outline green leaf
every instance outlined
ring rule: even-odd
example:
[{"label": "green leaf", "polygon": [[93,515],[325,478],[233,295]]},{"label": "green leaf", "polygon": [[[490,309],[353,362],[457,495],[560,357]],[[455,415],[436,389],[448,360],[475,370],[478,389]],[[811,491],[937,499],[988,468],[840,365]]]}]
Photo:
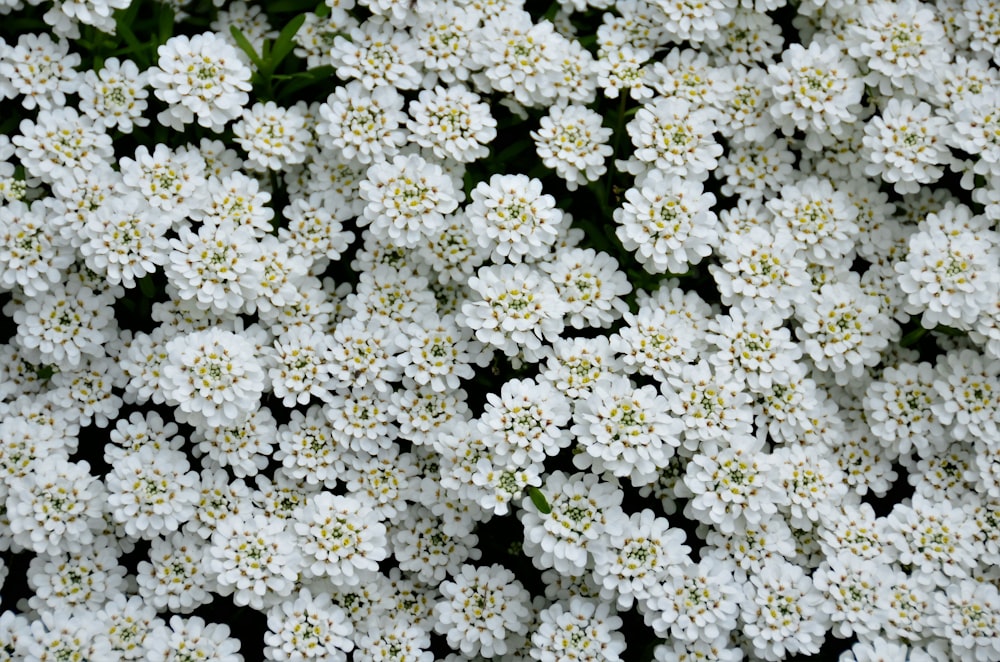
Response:
[{"label": "green leaf", "polygon": [[138,280],[140,290],[144,298],[149,299],[153,299],[156,295],[156,289],[154,284],[150,275],[147,275]]},{"label": "green leaf", "polygon": [[905,334],[900,341],[900,346],[905,348],[913,346],[915,344],[928,333],[928,329],[923,327],[919,327]]},{"label": "green leaf", "polygon": [[939,333],[943,335],[955,337],[959,337],[966,336],[967,332],[956,328],[944,325],[938,325],[933,329],[935,333]]},{"label": "green leaf", "polygon": [[324,2],[320,2],[314,11],[315,15],[320,18],[324,18],[330,15],[331,11],[331,7]]},{"label": "green leaf", "polygon": [[248,40],[237,26],[231,24],[230,32],[241,49],[246,53],[258,72],[264,71],[264,64],[255,50]]},{"label": "green leaf", "polygon": [[322,84],[326,85],[329,80],[334,74],[336,70],[331,66],[325,65],[289,77],[277,75],[273,78],[288,81],[280,89],[282,98],[286,98],[310,86],[318,84]]},{"label": "green leaf", "polygon": [[532,502],[538,511],[546,515],[551,513],[551,508],[547,502],[546,498],[538,488],[533,486],[528,486],[527,492]]},{"label": "green leaf", "polygon": [[157,13],[158,25],[158,44],[163,44],[173,36],[174,22],[174,11],[170,6],[161,4],[158,9]]},{"label": "green leaf", "polygon": [[295,47],[294,37],[305,21],[305,14],[300,14],[291,20],[283,29],[273,44],[268,64],[269,66],[268,72],[273,72]]},{"label": "green leaf", "polygon": [[152,59],[147,56],[146,45],[140,42],[131,29],[128,24],[124,22],[122,17],[116,25],[117,29],[117,34],[124,40],[129,49],[123,55],[130,56],[136,60],[140,68],[146,68],[152,63]]}]

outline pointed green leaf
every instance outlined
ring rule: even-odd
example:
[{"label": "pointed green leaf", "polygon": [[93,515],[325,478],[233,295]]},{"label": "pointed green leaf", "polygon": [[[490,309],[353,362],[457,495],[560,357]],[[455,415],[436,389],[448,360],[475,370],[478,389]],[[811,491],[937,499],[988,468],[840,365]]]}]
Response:
[{"label": "pointed green leaf", "polygon": [[264,65],[260,57],[248,40],[237,26],[231,24],[230,31],[238,45],[247,55],[258,72],[263,71]]},{"label": "pointed green leaf", "polygon": [[269,71],[274,71],[295,47],[294,38],[298,31],[304,23],[305,19],[305,14],[300,14],[294,18],[284,27],[272,46],[269,61]]},{"label": "pointed green leaf", "polygon": [[542,492],[537,487],[529,486],[527,492],[532,502],[538,511],[546,515],[551,513],[551,508]]}]

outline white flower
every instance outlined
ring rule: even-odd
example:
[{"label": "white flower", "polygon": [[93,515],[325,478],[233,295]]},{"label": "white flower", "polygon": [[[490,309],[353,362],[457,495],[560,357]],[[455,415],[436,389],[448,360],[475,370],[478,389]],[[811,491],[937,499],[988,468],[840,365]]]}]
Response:
[{"label": "white flower", "polygon": [[38,34],[19,34],[16,47],[3,43],[0,47],[0,77],[4,78],[0,85],[0,97],[14,97],[24,95],[20,105],[26,110],[59,108],[67,105],[66,95],[78,92],[82,76],[74,69],[82,62],[79,53],[69,53],[69,40],[54,41],[49,34],[43,32]]},{"label": "white flower", "polygon": [[131,133],[134,127],[143,127],[148,125],[150,120],[143,116],[147,108],[147,72],[140,72],[135,62],[112,57],[105,60],[99,72],[90,69],[85,72],[79,91],[80,99],[79,109],[96,121],[103,123],[109,129],[117,129],[125,133]]},{"label": "white flower", "polygon": [[215,662],[243,662],[243,656],[238,653],[241,645],[240,640],[229,636],[231,631],[226,624],[208,624],[201,618],[197,616],[186,618],[175,615],[170,617],[169,626],[163,625],[153,630],[147,638],[148,662],[184,662],[191,659],[213,660]]},{"label": "white flower", "polygon": [[655,662],[687,662],[694,660],[709,662],[741,662],[745,659],[743,649],[736,647],[728,647],[724,644],[720,645],[699,640],[693,643],[677,640],[657,645],[653,650]]},{"label": "white flower", "polygon": [[866,418],[872,432],[884,446],[902,454],[907,454],[914,450],[922,457],[930,456],[941,447],[945,439],[944,428],[933,412],[933,406],[940,403],[940,398],[934,387],[936,374],[931,364],[924,362],[917,364],[903,362],[893,366],[887,366],[882,372],[881,379],[873,381],[868,386],[863,403]]},{"label": "white flower", "polygon": [[233,595],[234,604],[261,610],[265,605],[265,598],[269,601],[290,595],[295,587],[302,565],[302,559],[295,536],[288,531],[281,519],[258,512],[228,518],[219,522],[210,542],[205,561],[207,571],[216,581],[220,595]]},{"label": "white flower", "polygon": [[813,572],[813,583],[827,598],[821,608],[830,615],[835,636],[845,638],[855,635],[866,639],[878,634],[884,617],[884,610],[888,607],[886,578],[891,576],[891,571],[884,560],[878,561],[856,556],[846,550],[830,556]]},{"label": "white flower", "polygon": [[468,420],[471,416],[466,402],[467,396],[465,390],[459,389],[439,393],[427,387],[422,387],[404,382],[403,387],[392,391],[389,412],[394,417],[399,427],[399,436],[410,441],[416,445],[429,445],[440,433],[449,429],[455,422]]},{"label": "white flower", "polygon": [[58,453],[41,457],[31,463],[31,470],[23,475],[8,478],[6,488],[0,495],[6,495],[5,510],[13,540],[16,544],[40,554],[56,555],[66,551],[79,552],[84,546],[92,544],[103,525],[103,502],[107,496],[100,481],[91,473],[89,463],[68,461],[66,457]]},{"label": "white flower", "polygon": [[569,475],[557,470],[549,476],[541,489],[551,509],[550,514],[541,514],[527,497],[519,514],[525,531],[524,552],[532,558],[532,563],[539,569],[554,568],[562,574],[577,575],[584,573],[591,565],[590,550],[592,546],[600,546],[603,536],[620,534],[624,528],[624,514],[620,507],[625,494],[614,484],[603,482],[594,473],[577,473]]},{"label": "white flower", "polygon": [[539,623],[530,638],[531,646],[529,653],[532,659],[542,662],[621,662],[626,646],[625,636],[620,632],[622,620],[607,602],[600,601],[574,596],[563,602],[556,602],[541,611],[538,616]]},{"label": "white flower", "polygon": [[248,109],[243,110],[240,120],[233,125],[233,131],[236,141],[249,156],[245,161],[247,166],[259,171],[279,171],[296,164],[300,164],[305,161],[309,145],[314,138],[308,127],[308,119],[302,109],[296,106],[288,108],[278,106],[274,101],[268,101],[264,103],[258,102]]},{"label": "white flower", "polygon": [[158,610],[168,609],[172,612],[189,613],[202,604],[210,603],[214,598],[212,582],[206,573],[204,562],[208,545],[199,535],[179,532],[163,537],[153,537],[149,551],[149,561],[138,562],[136,576],[139,594],[145,602]]},{"label": "white flower", "polygon": [[797,445],[780,447],[772,453],[771,458],[777,465],[773,480],[777,481],[788,500],[781,509],[788,513],[790,524],[796,529],[809,530],[822,521],[830,510],[843,502],[848,492],[846,477],[834,464],[833,459],[818,449]]},{"label": "white flower", "polygon": [[526,264],[490,266],[480,268],[476,276],[469,279],[469,285],[479,296],[464,303],[457,322],[474,330],[477,338],[483,343],[500,349],[508,356],[514,356],[521,352],[534,357],[542,346],[542,341],[552,342],[563,332],[565,307],[551,281],[535,268]]},{"label": "white flower", "polygon": [[422,75],[413,65],[421,62],[415,41],[406,30],[396,28],[391,22],[380,16],[375,16],[366,20],[358,27],[352,27],[348,32],[349,38],[338,34],[334,39],[329,53],[339,79],[358,79],[367,90],[375,90],[383,85],[402,90],[412,90],[420,87]]},{"label": "white flower", "polygon": [[396,341],[402,352],[397,358],[405,376],[421,386],[427,385],[432,391],[444,393],[459,388],[461,379],[472,379],[475,374],[472,364],[482,365],[486,356],[482,345],[475,340],[468,328],[457,325],[454,316],[447,315],[442,318],[428,316],[425,320],[408,324],[398,336]]},{"label": "white flower", "polygon": [[487,17],[472,40],[468,56],[480,71],[473,74],[472,79],[483,92],[499,91],[512,95],[518,104],[530,107],[548,106],[557,96],[555,83],[561,76],[559,65],[561,52],[565,47],[565,38],[556,32],[552,23],[546,20],[536,23],[528,12],[512,7],[496,15]]},{"label": "white flower", "polygon": [[111,199],[96,209],[80,232],[83,243],[79,249],[89,269],[105,276],[111,285],[121,284],[128,288],[135,288],[137,281],[166,263],[169,250],[169,241],[166,236],[171,227],[171,217],[155,211],[141,194],[129,193]]},{"label": "white flower", "polygon": [[122,10],[129,6],[126,0],[72,0],[51,7],[42,17],[51,26],[56,34],[73,38],[80,38],[80,24],[92,26],[105,33],[115,33],[116,25],[113,14],[114,10]]},{"label": "white flower", "polygon": [[653,595],[672,574],[678,572],[688,561],[689,547],[684,544],[686,537],[682,530],[670,527],[669,521],[663,517],[657,517],[651,509],[645,509],[631,515],[622,531],[604,536],[591,548],[594,560],[593,577],[594,583],[600,586],[600,598],[608,602],[615,601],[619,609],[625,610],[630,609],[636,600],[641,602]]},{"label": "white flower", "polygon": [[525,467],[532,462],[541,463],[549,456],[558,454],[559,450],[569,445],[571,440],[564,427],[569,420],[571,415],[569,403],[563,395],[545,382],[539,383],[531,379],[512,379],[502,384],[499,394],[487,392],[483,415],[476,421],[476,429],[481,438],[499,458],[516,466]]},{"label": "white flower", "polygon": [[774,57],[782,51],[784,41],[781,35],[781,28],[767,12],[782,6],[784,0],[750,0],[732,8],[728,24],[719,26],[723,29],[716,35],[707,35],[705,46],[707,50],[727,59],[730,64],[741,64],[749,67],[758,63],[769,64],[774,62]]},{"label": "white flower", "polygon": [[788,497],[776,482],[775,475],[778,465],[771,456],[761,453],[763,443],[751,438],[733,438],[730,446],[715,450],[706,449],[698,453],[690,460],[682,483],[686,490],[679,496],[692,496],[684,514],[716,527],[725,535],[759,526],[762,521],[775,515],[779,505],[788,504]]},{"label": "white flower", "polygon": [[963,205],[950,204],[938,212],[929,214],[918,230],[910,236],[906,258],[894,264],[900,287],[906,295],[905,309],[913,314],[922,313],[922,324],[928,328],[938,324],[967,328],[974,324],[987,307],[993,305],[1000,276],[997,267],[1000,262],[1000,238],[994,231],[965,229],[961,225],[980,225],[983,221],[982,217],[972,216],[971,210]]},{"label": "white flower", "polygon": [[57,610],[65,608],[87,612],[97,611],[107,600],[126,591],[126,568],[119,564],[118,557],[122,550],[108,538],[97,538],[93,545],[80,547],[76,552],[63,552],[53,555],[41,554],[32,558],[26,573],[28,588],[35,593],[26,602],[32,610]]},{"label": "white flower", "polygon": [[541,118],[539,130],[530,132],[538,155],[547,167],[555,170],[566,183],[568,189],[572,191],[585,184],[598,180],[607,171],[605,159],[613,154],[613,149],[608,143],[612,133],[611,129],[602,126],[602,115],[582,105],[573,104],[566,106],[553,106],[547,115]]},{"label": "white flower", "polygon": [[326,401],[330,398],[331,374],[330,357],[332,337],[328,334],[304,326],[290,329],[277,337],[274,342],[274,349],[272,353],[273,365],[267,371],[276,397],[282,398],[284,406],[293,407],[297,404],[308,404],[312,396]]},{"label": "white flower", "polygon": [[431,650],[431,642],[430,633],[416,625],[409,623],[406,619],[393,615],[384,619],[376,625],[370,621],[372,625],[369,632],[358,637],[358,649],[355,655],[355,662],[433,662],[434,654]]},{"label": "white flower", "polygon": [[105,603],[96,617],[101,627],[100,639],[107,640],[114,655],[123,660],[145,660],[147,652],[145,644],[151,632],[164,623],[156,614],[156,608],[146,602],[142,597],[135,595],[127,597],[121,593],[114,596]]},{"label": "white flower", "polygon": [[746,313],[741,308],[730,308],[728,315],[718,315],[709,322],[706,339],[719,349],[709,357],[708,361],[714,366],[727,368],[734,379],[746,384],[751,392],[770,388],[775,379],[787,378],[795,363],[803,355],[800,347],[792,341],[790,331],[783,326],[784,322],[778,315],[755,308]]},{"label": "white flower", "polygon": [[516,635],[526,635],[531,617],[529,593],[511,571],[500,565],[478,567],[466,564],[454,575],[454,581],[445,581],[438,586],[443,598],[434,608],[435,630],[447,637],[448,645],[468,656],[481,655],[488,657],[503,655],[509,651],[509,639],[514,639]]},{"label": "white flower", "polygon": [[464,284],[489,257],[491,252],[490,246],[484,248],[479,245],[477,236],[464,211],[460,209],[454,213],[446,216],[444,225],[437,231],[424,238],[414,253],[437,273],[437,282],[441,285]]},{"label": "white flower", "polygon": [[463,195],[452,176],[435,163],[428,162],[419,155],[395,156],[390,163],[377,163],[369,167],[365,179],[360,182],[360,195],[366,202],[360,226],[371,224],[372,233],[402,248],[415,248],[423,239],[432,235],[444,225],[446,215],[456,210]]},{"label": "white flower", "polygon": [[192,211],[189,216],[207,225],[227,225],[250,229],[256,238],[264,238],[273,231],[271,222],[274,216],[274,211],[268,204],[271,200],[271,194],[261,189],[259,180],[240,172],[233,172],[219,177],[211,176],[208,181],[206,189],[208,193],[200,209]]},{"label": "white flower", "polygon": [[631,292],[632,287],[625,272],[619,269],[618,262],[610,254],[589,248],[569,248],[558,251],[553,259],[540,264],[541,269],[547,273],[555,285],[560,297],[567,307],[566,315],[569,325],[577,329],[592,327],[607,328],[629,308],[621,297]]},{"label": "white flower", "polygon": [[119,161],[123,184],[143,194],[151,205],[172,221],[179,220],[200,209],[208,197],[206,170],[206,161],[198,149],[188,148],[172,149],[161,143],[156,145],[151,154],[147,145],[140,145],[136,150],[134,159],[123,157]]},{"label": "white flower", "polygon": [[328,492],[321,492],[312,496],[296,511],[294,525],[298,546],[303,556],[303,569],[310,577],[325,577],[337,588],[353,589],[369,582],[378,571],[378,563],[387,557],[386,528],[382,522],[372,518],[372,508],[366,503],[350,496],[336,496]]},{"label": "white flower", "polygon": [[700,353],[708,351],[705,333],[712,310],[696,292],[686,292],[677,286],[677,280],[670,280],[657,291],[656,296],[641,304],[636,314],[628,312],[623,315],[626,326],[610,338],[612,348],[621,356],[627,372],[652,376],[662,383],[671,375],[679,375],[685,364],[696,362]]},{"label": "white flower", "polygon": [[408,120],[407,127],[411,134],[410,141],[429,149],[440,159],[450,158],[463,163],[472,162],[488,156],[490,150],[488,146],[496,136],[496,120],[491,116],[489,104],[483,102],[478,94],[470,91],[463,85],[448,87],[436,86],[433,90],[425,89],[420,92],[418,99],[409,103],[409,113],[412,119]]},{"label": "white flower", "polygon": [[332,662],[345,662],[348,654],[354,647],[354,627],[343,609],[332,602],[329,593],[318,593],[314,596],[308,588],[304,588],[297,593],[270,608],[267,613],[268,630],[264,635],[264,659],[277,661],[317,659]]},{"label": "white flower", "polygon": [[983,662],[1000,655],[1000,592],[994,584],[969,579],[949,584],[943,591],[934,592],[935,614],[940,622],[933,628],[936,634],[949,642],[953,656]]},{"label": "white flower", "polygon": [[410,32],[417,41],[420,61],[426,71],[424,80],[426,89],[428,78],[435,76],[443,82],[449,84],[459,81],[467,81],[471,73],[470,68],[473,64],[467,59],[483,13],[473,9],[472,5],[443,5],[419,17]]},{"label": "white flower", "polygon": [[444,532],[444,522],[423,505],[413,505],[408,508],[403,518],[394,523],[389,535],[392,552],[402,571],[414,573],[418,580],[438,584],[448,576],[458,574],[462,565],[468,560],[478,560],[482,555],[477,546],[480,538],[474,533],[458,536],[450,536]]},{"label": "white flower", "polygon": [[395,330],[381,324],[367,322],[356,316],[343,320],[334,328],[329,363],[335,386],[339,389],[361,388],[370,385],[377,392],[387,395],[390,390],[389,382],[400,380],[400,365],[396,358]]},{"label": "white flower", "polygon": [[278,237],[288,248],[291,254],[303,257],[309,266],[310,274],[317,274],[331,261],[339,260],[346,251],[355,238],[355,232],[344,229],[343,223],[349,216],[330,196],[315,193],[305,196],[291,196],[288,204],[282,211],[283,220],[278,230]]},{"label": "white flower", "polygon": [[975,523],[958,505],[948,501],[931,501],[919,495],[915,495],[911,503],[898,503],[886,518],[885,523],[886,548],[890,558],[905,566],[912,566],[923,582],[931,586],[944,587],[953,582],[970,576],[982,549],[982,544],[976,539]]},{"label": "white flower", "polygon": [[664,27],[671,41],[689,41],[695,44],[719,35],[720,29],[726,26],[730,19],[733,4],[719,0],[712,0],[704,3],[693,0],[660,0],[653,5],[664,15]]},{"label": "white flower", "polygon": [[797,305],[797,316],[802,324],[796,331],[806,351],[818,369],[831,371],[839,384],[846,384],[853,379],[858,379],[881,361],[881,352],[900,335],[899,325],[880,311],[877,298],[861,290],[856,276],[848,280],[824,284],[812,297],[811,305]]},{"label": "white flower", "polygon": [[374,326],[383,325],[394,331],[412,321],[421,321],[436,315],[439,307],[433,290],[425,277],[416,274],[412,268],[404,264],[398,266],[382,263],[369,267],[352,264],[352,268],[363,271],[354,292],[346,297],[345,306],[355,313],[354,320],[375,333]]},{"label": "white flower", "polygon": [[381,449],[388,447],[396,436],[396,431],[389,408],[389,394],[377,392],[373,386],[366,386],[336,392],[322,411],[333,428],[333,435],[338,445],[359,452],[375,454]]},{"label": "white flower", "polygon": [[542,181],[522,175],[509,175],[493,174],[488,182],[479,182],[471,194],[471,200],[465,211],[475,237],[484,249],[491,248],[494,261],[498,263],[506,261],[518,263],[531,258],[538,259],[546,255],[558,240],[563,226],[563,215],[551,195],[542,193]]},{"label": "white flower", "polygon": [[60,237],[52,223],[47,221],[43,202],[37,201],[29,205],[19,200],[0,206],[0,286],[7,290],[19,287],[26,297],[35,297],[63,280],[63,271],[74,262],[73,248]]},{"label": "white flower", "polygon": [[179,236],[170,240],[169,260],[163,268],[168,278],[177,289],[179,298],[193,301],[199,309],[212,311],[219,315],[231,315],[239,313],[249,301],[254,301],[259,294],[259,284],[263,279],[263,265],[259,260],[262,250],[249,227],[229,223],[221,225],[207,224],[201,226],[196,233],[185,227],[178,229]]},{"label": "white flower", "polygon": [[595,64],[598,86],[603,90],[605,98],[616,99],[626,89],[633,100],[643,101],[653,97],[652,79],[649,69],[643,66],[651,57],[651,51],[637,46],[621,44],[604,52]]},{"label": "white flower", "polygon": [[405,121],[404,100],[401,94],[392,86],[381,85],[370,91],[357,81],[352,81],[345,86],[336,88],[319,108],[319,120],[315,127],[320,143],[330,149],[337,150],[345,159],[363,164],[383,161],[394,156],[406,141],[406,131],[399,128]]},{"label": "white flower", "polygon": [[35,363],[57,365],[72,369],[82,368],[87,357],[100,358],[104,356],[104,344],[117,333],[110,293],[95,293],[89,288],[81,286],[79,281],[72,280],[66,285],[59,285],[36,297],[27,299],[22,306],[14,309],[13,318],[18,327],[15,341]]},{"label": "white flower", "polygon": [[635,149],[632,159],[617,164],[635,176],[658,168],[667,175],[676,175],[702,182],[718,164],[717,158],[723,154],[723,147],[715,141],[714,134],[717,128],[718,113],[714,109],[698,107],[682,97],[660,97],[639,108],[634,117],[625,125]]},{"label": "white flower", "polygon": [[141,448],[136,451],[127,453],[115,462],[106,479],[109,494],[107,498],[108,508],[115,521],[122,525],[127,534],[136,538],[149,539],[175,531],[194,516],[199,494],[200,480],[198,474],[190,470],[186,455],[180,450]]},{"label": "white flower", "polygon": [[40,110],[35,119],[23,119],[19,125],[19,134],[13,136],[11,140],[16,147],[16,156],[29,174],[47,183],[52,184],[78,170],[87,171],[96,169],[112,160],[114,153],[111,136],[107,134],[104,127],[95,123],[89,116],[79,114],[72,106],[60,106],[50,110]]},{"label": "white flower", "polygon": [[787,230],[798,245],[806,261],[832,266],[850,259],[859,230],[855,220],[858,215],[858,209],[846,192],[835,189],[829,180],[814,177],[810,177],[782,187],[779,195],[767,201],[765,205],[773,214],[773,226],[776,234]]},{"label": "white flower", "polygon": [[795,154],[791,151],[788,138],[769,134],[765,140],[731,143],[726,153],[721,157],[718,171],[725,179],[720,188],[723,195],[738,196],[741,202],[768,197],[780,190],[784,183],[793,179]]},{"label": "white flower", "polygon": [[798,245],[788,232],[773,233],[763,227],[753,226],[742,236],[727,235],[718,250],[721,258],[721,265],[709,265],[709,270],[716,282],[725,305],[738,305],[746,312],[758,307],[767,310],[772,310],[783,318],[790,317],[795,303],[804,298],[809,281],[805,262],[799,254]]},{"label": "white flower", "polygon": [[[99,625],[85,610],[74,610],[61,607],[54,609],[44,609],[32,620],[25,619],[19,633],[15,633],[13,650],[9,659],[18,661],[45,662],[52,660],[77,660],[108,659],[114,657],[107,640],[100,637]],[[6,654],[6,650],[0,650],[0,654]],[[95,610],[101,605],[95,605]]]},{"label": "white flower", "polygon": [[886,594],[888,603],[881,625],[887,637],[894,640],[920,641],[930,634],[930,628],[935,625],[934,602],[932,588],[919,570],[912,574],[899,570],[886,577]]},{"label": "white flower", "polygon": [[826,628],[829,618],[821,609],[824,601],[823,596],[800,566],[784,561],[768,561],[758,574],[751,575],[744,587],[745,599],[742,605],[743,632],[751,641],[754,654],[768,661],[783,660],[788,654],[817,654],[826,634]]},{"label": "white flower", "polygon": [[625,192],[625,203],[613,213],[617,224],[616,233],[625,248],[634,252],[648,273],[683,273],[709,255],[719,236],[718,220],[711,208],[716,200],[714,195],[705,191],[701,182],[677,175],[665,175],[659,170],[652,170],[633,187]]},{"label": "white flower", "polygon": [[614,355],[609,339],[605,336],[597,336],[593,338],[567,338],[556,340],[545,352],[546,362],[541,371],[541,376],[561,392],[572,400],[584,399],[591,394],[601,377],[618,371],[622,364]]},{"label": "white flower", "polygon": [[157,48],[159,66],[149,69],[149,82],[156,96],[169,106],[156,117],[161,124],[182,132],[185,125],[197,120],[198,124],[215,132],[222,132],[229,121],[239,117],[249,99],[251,72],[239,50],[218,33],[206,32],[191,37],[184,35],[173,36]]},{"label": "white flower", "polygon": [[857,120],[861,108],[860,103],[864,90],[864,82],[853,60],[844,55],[839,45],[833,42],[826,46],[819,40],[813,40],[807,48],[795,42],[782,52],[782,61],[768,66],[768,83],[775,102],[770,107],[770,113],[785,135],[791,135],[797,130],[807,133],[807,144],[821,145],[832,143],[834,138],[845,135],[848,126]]},{"label": "white flower", "polygon": [[934,380],[934,387],[939,399],[931,404],[931,411],[943,425],[947,426],[954,438],[959,440],[978,439],[993,445],[1000,434],[1000,415],[1000,360],[985,357],[970,349],[948,352],[938,361],[938,378]]},{"label": "white flower", "polygon": [[706,557],[696,564],[686,560],[665,577],[661,586],[654,590],[642,607],[646,624],[651,626],[658,636],[680,640],[690,645],[702,642],[720,646],[729,638],[729,634],[736,628],[742,599],[740,584],[734,578],[734,564],[730,561]]},{"label": "white flower", "polygon": [[161,387],[169,401],[185,413],[196,415],[210,427],[227,427],[243,423],[257,407],[264,389],[265,372],[257,359],[255,346],[244,337],[218,327],[213,327],[207,330],[178,335],[166,344],[168,359],[163,368]]},{"label": "white flower", "polygon": [[670,412],[684,424],[680,435],[687,450],[694,451],[715,443],[728,443],[731,439],[750,435],[752,431],[753,412],[750,406],[751,397],[734,378],[727,367],[712,367],[706,360],[682,366],[678,374],[669,376],[663,386]]},{"label": "white flower", "polygon": [[940,116],[932,116],[932,107],[923,101],[915,105],[912,100],[891,98],[882,110],[881,115],[874,117],[866,124],[863,142],[866,149],[866,158],[872,163],[864,168],[869,177],[880,175],[884,181],[894,184],[895,191],[900,194],[917,193],[921,184],[933,183],[941,177],[944,171],[940,166],[949,162],[950,154],[944,143],[949,120]]},{"label": "white flower", "polygon": [[344,470],[343,450],[334,438],[334,433],[322,412],[321,405],[312,405],[304,412],[292,411],[288,423],[279,427],[274,438],[278,448],[273,458],[281,463],[290,477],[314,484],[334,485],[338,475]]},{"label": "white flower", "polygon": [[609,472],[616,477],[629,477],[636,486],[654,481],[657,472],[665,468],[680,443],[681,423],[670,416],[669,403],[652,385],[635,388],[628,378],[620,375],[610,375],[597,382],[590,396],[577,402],[573,416],[575,422],[572,432],[584,452],[574,456],[574,465],[580,468],[594,467],[595,472]]},{"label": "white flower", "polygon": [[900,90],[907,94],[920,94],[926,90],[932,77],[933,69],[949,62],[952,47],[946,36],[943,21],[933,9],[916,0],[892,1],[879,0],[859,9],[845,36],[847,43],[846,51],[854,58],[867,65],[868,73],[863,79],[866,85],[877,88],[884,95],[898,94]]},{"label": "white flower", "polygon": [[400,452],[399,446],[393,445],[388,448],[380,448],[376,454],[360,453],[346,453],[346,469],[339,473],[338,477],[345,485],[349,494],[353,495],[372,508],[371,517],[380,521],[391,521],[408,508],[410,500],[414,499],[420,478],[413,454]]},{"label": "white flower", "polygon": [[[947,652],[945,642],[939,639],[933,641],[927,648],[912,646],[879,636],[867,641],[860,641],[856,643],[839,657],[839,662],[879,662],[892,659],[907,660],[911,662],[932,662],[936,660],[943,659]],[[934,649],[934,654],[930,653],[928,649]]]}]

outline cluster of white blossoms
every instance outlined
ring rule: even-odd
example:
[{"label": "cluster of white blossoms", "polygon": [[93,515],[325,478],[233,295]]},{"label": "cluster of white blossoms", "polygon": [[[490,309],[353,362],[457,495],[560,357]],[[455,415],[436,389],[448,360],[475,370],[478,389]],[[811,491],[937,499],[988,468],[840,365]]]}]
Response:
[{"label": "cluster of white blossoms", "polygon": [[[0,660],[322,660],[372,662],[703,660],[1000,660],[1000,130],[1000,2],[996,0],[559,0],[547,11],[522,0],[319,0],[305,13],[303,3],[74,0],[0,0],[0,334]],[[245,631],[240,610],[256,611],[261,631]]]}]

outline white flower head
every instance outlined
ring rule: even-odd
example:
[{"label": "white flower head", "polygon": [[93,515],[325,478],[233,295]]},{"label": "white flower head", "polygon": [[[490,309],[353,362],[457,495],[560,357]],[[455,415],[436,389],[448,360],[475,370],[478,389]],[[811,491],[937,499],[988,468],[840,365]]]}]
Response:
[{"label": "white flower head", "polygon": [[240,116],[249,98],[251,71],[240,51],[221,35],[212,31],[193,36],[179,35],[172,37],[158,47],[158,63],[149,72],[149,83],[157,97],[168,105],[168,109],[160,113],[157,118],[160,123],[180,131],[184,131],[184,125],[196,121],[199,125],[220,133],[229,121]]},{"label": "white flower head", "polygon": [[168,360],[164,366],[161,386],[169,401],[185,413],[195,415],[210,427],[227,427],[243,423],[258,405],[265,386],[265,371],[256,357],[256,347],[244,337],[218,327],[213,327],[207,330],[178,335],[166,344]]}]

